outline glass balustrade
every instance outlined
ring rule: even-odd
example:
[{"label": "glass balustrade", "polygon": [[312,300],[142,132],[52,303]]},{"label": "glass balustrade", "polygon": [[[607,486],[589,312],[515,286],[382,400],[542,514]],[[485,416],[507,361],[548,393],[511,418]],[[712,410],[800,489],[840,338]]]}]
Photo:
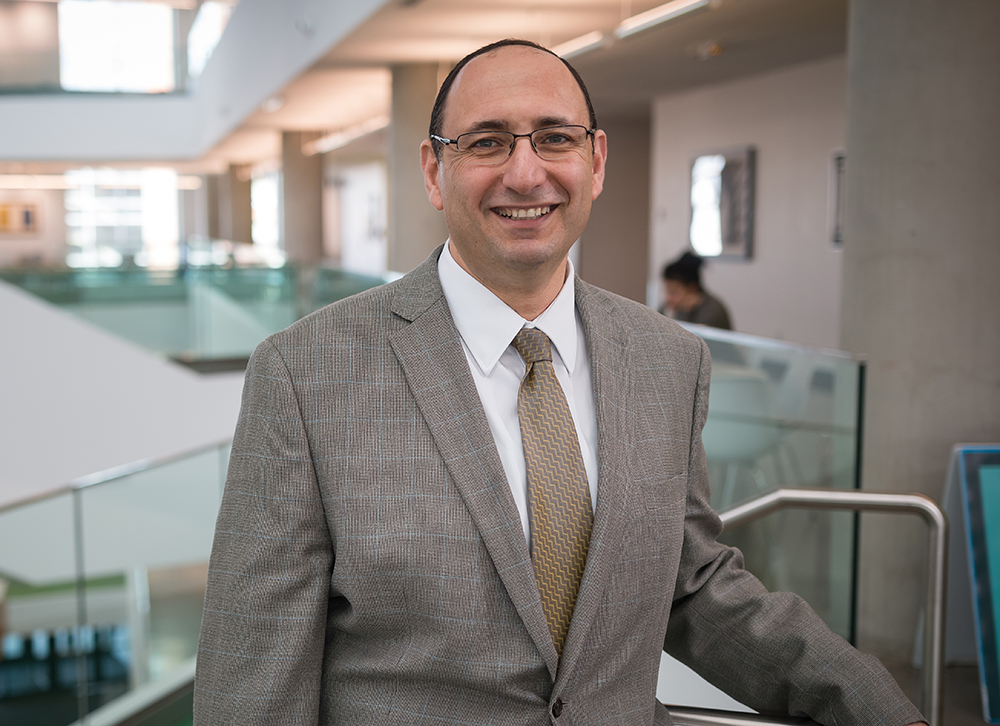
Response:
[{"label": "glass balustrade", "polygon": [[285,265],[278,267],[242,267],[202,266],[163,270],[140,268],[117,268],[50,270],[0,270],[0,278],[20,287],[82,319],[162,355],[189,362],[248,357],[259,342],[308,313],[337,300],[385,282],[384,278],[360,275],[336,269]]},{"label": "glass balustrade", "polygon": [[52,726],[69,724],[132,689],[169,677],[195,657],[212,538],[229,456],[228,442],[154,464],[144,464],[68,487],[33,501],[0,509],[0,575],[7,591],[0,601],[3,657],[0,661],[0,723],[28,723]]},{"label": "glass balustrade", "polygon": [[[864,371],[863,363],[845,353],[802,346],[695,325],[685,325],[707,341],[713,361],[708,417],[703,434],[714,507],[719,511],[779,487],[857,488]],[[722,540],[743,550],[748,568],[772,590],[794,591],[803,596],[836,632],[851,640],[854,633],[855,514],[849,513],[786,511],[723,533]]]}]

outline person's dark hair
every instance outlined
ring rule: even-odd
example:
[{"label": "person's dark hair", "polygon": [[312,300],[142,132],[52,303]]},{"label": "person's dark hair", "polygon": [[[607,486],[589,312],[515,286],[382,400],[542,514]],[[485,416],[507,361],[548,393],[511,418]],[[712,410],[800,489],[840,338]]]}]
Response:
[{"label": "person's dark hair", "polygon": [[[442,136],[443,117],[448,95],[456,77],[469,62],[477,57],[507,46],[521,46],[536,49],[550,54],[559,59],[571,73],[578,85],[583,95],[588,113],[590,129],[596,130],[597,126],[596,116],[589,93],[582,79],[576,70],[567,61],[543,46],[528,40],[509,38],[479,48],[461,59],[448,75],[442,84],[437,95],[430,119],[429,132],[431,136]],[[432,138],[432,145],[436,156],[440,159],[441,152],[443,145]]]},{"label": "person's dark hair", "polygon": [[702,290],[700,270],[705,260],[691,252],[685,252],[678,259],[664,267],[662,275],[665,280],[673,280],[689,285],[693,284],[700,290]]}]

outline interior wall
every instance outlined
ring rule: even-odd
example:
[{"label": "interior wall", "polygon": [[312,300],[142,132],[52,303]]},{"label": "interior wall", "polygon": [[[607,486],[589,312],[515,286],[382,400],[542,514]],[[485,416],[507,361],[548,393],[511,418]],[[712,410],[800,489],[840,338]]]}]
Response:
[{"label": "interior wall", "polygon": [[60,190],[23,189],[25,190],[0,190],[0,204],[16,204],[25,203],[34,204],[36,208],[38,230],[33,234],[0,233],[0,267],[7,267],[29,264],[61,265],[64,261],[66,249],[66,234],[64,192]]},{"label": "interior wall", "polygon": [[232,437],[238,415],[243,378],[243,372],[203,376],[89,324],[9,284],[0,282],[0,339],[4,340],[4,350],[17,353],[0,356],[0,377],[18,384],[5,387],[0,414],[0,506],[62,486],[74,479],[135,461],[178,454]]},{"label": "interior wall", "polygon": [[598,286],[637,301],[645,301],[645,272],[648,267],[649,246],[650,120],[648,114],[641,117],[599,117],[599,127],[607,132],[609,148],[604,190],[594,203],[588,225],[580,240],[579,272],[582,278]]},{"label": "interior wall", "polygon": [[704,286],[727,303],[736,330],[815,346],[838,347],[840,324],[841,252],[831,243],[829,200],[832,151],[845,145],[846,60],[839,56],[753,77],[656,98],[652,106],[652,157],[650,262],[647,283],[647,303],[658,307],[663,298],[659,276],[664,265],[688,248],[690,164],[701,153],[747,145],[757,149],[756,196],[753,252],[750,261],[710,260],[703,271]]}]

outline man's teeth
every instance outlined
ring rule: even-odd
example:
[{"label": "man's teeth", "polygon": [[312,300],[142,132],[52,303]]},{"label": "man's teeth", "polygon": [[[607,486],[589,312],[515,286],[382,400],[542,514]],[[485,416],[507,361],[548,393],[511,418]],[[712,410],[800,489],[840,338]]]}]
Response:
[{"label": "man's teeth", "polygon": [[502,216],[509,218],[520,219],[532,219],[537,218],[549,213],[551,210],[551,206],[540,207],[527,209],[506,209],[502,208],[498,209],[498,213]]}]

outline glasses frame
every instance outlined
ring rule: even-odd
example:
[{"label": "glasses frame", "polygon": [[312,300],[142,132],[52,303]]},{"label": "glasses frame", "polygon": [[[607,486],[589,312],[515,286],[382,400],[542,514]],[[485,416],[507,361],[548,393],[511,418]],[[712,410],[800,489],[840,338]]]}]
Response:
[{"label": "glasses frame", "polygon": [[532,149],[539,158],[545,161],[550,161],[554,159],[546,159],[540,154],[533,138],[534,134],[544,131],[563,128],[572,128],[583,129],[586,136],[590,138],[593,146],[596,130],[577,124],[560,124],[555,126],[543,127],[526,134],[516,134],[506,131],[498,131],[492,132],[488,130],[467,132],[459,135],[454,140],[433,134],[429,134],[431,139],[440,143],[445,146],[454,146],[456,153],[463,154],[472,153],[467,151],[460,151],[458,147],[459,140],[464,136],[475,134],[490,133],[500,133],[509,134],[512,138],[507,155],[503,157],[498,157],[496,161],[487,162],[483,165],[494,165],[502,163],[509,159],[519,138],[528,138]]}]

